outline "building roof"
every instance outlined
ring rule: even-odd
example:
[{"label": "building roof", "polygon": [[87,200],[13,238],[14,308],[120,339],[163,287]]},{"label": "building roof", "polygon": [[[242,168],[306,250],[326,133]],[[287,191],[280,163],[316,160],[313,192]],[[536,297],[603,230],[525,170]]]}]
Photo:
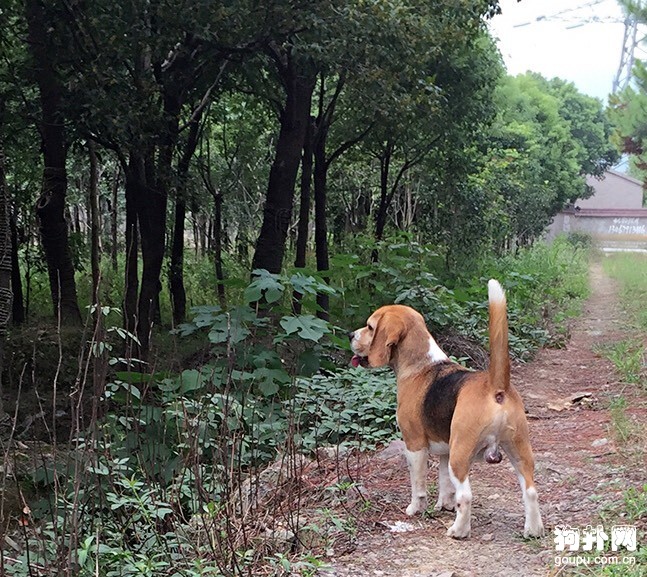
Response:
[{"label": "building roof", "polygon": [[[610,175],[617,177],[642,187],[643,183],[642,181],[633,177],[628,174],[612,169],[605,170],[602,180]],[[593,177],[595,180],[599,180],[597,178]]]}]

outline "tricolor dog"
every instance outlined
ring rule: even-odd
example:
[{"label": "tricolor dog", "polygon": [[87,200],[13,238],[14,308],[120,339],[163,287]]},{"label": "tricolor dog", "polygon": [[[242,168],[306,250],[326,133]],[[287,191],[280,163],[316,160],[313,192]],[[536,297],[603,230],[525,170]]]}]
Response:
[{"label": "tricolor dog", "polygon": [[519,477],[525,508],[525,537],[541,537],[544,532],[534,480],[534,461],[522,399],[510,382],[510,363],[508,347],[508,329],[505,294],[499,282],[491,279],[488,284],[489,304],[490,365],[488,371],[470,371],[449,359],[428,331],[422,315],[408,306],[392,305],[381,307],[369,317],[366,326],[350,334],[353,366],[378,367],[388,365],[394,369],[397,379],[397,421],[405,443],[411,481],[411,502],[405,512],[411,516],[427,508],[427,490],[426,481],[428,452],[439,455],[439,493],[435,509],[456,510],[456,519],[446,534],[455,538],[466,538],[470,536],[472,495],[468,474],[473,461],[482,456],[488,463],[499,463],[502,458],[500,448],[507,454]]}]

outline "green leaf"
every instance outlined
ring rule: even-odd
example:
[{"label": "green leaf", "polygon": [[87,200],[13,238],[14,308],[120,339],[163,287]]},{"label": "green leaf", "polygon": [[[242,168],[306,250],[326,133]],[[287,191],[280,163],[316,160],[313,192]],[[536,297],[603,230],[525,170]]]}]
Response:
[{"label": "green leaf", "polygon": [[285,330],[286,334],[291,335],[297,333],[300,338],[317,342],[321,339],[322,336],[330,331],[329,327],[327,322],[312,315],[301,315],[297,316],[284,316],[280,321],[281,327]]},{"label": "green leaf", "polygon": [[201,373],[194,369],[189,370],[185,370],[181,373],[180,380],[180,390],[183,394],[191,391],[196,390],[201,388],[203,384],[203,379]]},{"label": "green leaf", "polygon": [[255,269],[252,274],[256,277],[249,286],[245,289],[244,298],[247,303],[251,303],[256,302],[264,298],[266,302],[270,303],[277,302],[282,296],[285,288],[279,281],[279,275],[272,274],[263,269]]},{"label": "green leaf", "polygon": [[270,380],[266,380],[258,383],[258,389],[263,395],[267,397],[275,395],[279,391],[280,387],[276,382]]}]

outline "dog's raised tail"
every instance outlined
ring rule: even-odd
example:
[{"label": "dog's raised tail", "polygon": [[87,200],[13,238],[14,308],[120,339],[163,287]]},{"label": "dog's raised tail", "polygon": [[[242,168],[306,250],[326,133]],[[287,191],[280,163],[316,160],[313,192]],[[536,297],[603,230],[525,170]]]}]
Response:
[{"label": "dog's raised tail", "polygon": [[508,340],[508,328],[506,298],[503,289],[497,280],[491,279],[488,283],[489,321],[490,355],[489,376],[490,385],[496,396],[497,402],[501,403],[510,383],[510,362]]}]

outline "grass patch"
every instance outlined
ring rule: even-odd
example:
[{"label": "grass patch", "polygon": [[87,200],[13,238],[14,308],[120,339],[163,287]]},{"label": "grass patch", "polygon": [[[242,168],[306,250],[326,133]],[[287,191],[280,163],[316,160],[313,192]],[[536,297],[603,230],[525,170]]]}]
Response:
[{"label": "grass patch", "polygon": [[630,384],[645,384],[645,352],[641,341],[637,339],[626,339],[613,344],[597,347],[597,352],[610,360],[614,365],[623,382]]},{"label": "grass patch", "polygon": [[611,255],[603,261],[604,270],[613,278],[619,281],[621,286],[620,291],[621,302],[624,308],[629,314],[636,328],[644,332],[647,331],[647,309],[644,305],[647,300],[647,255],[632,253],[624,254],[620,253]]},{"label": "grass patch", "polygon": [[638,450],[642,447],[642,441],[644,434],[644,428],[638,423],[627,415],[626,411],[627,405],[627,401],[623,396],[612,399],[609,408],[614,436],[619,446],[632,448]]},{"label": "grass patch", "polygon": [[609,255],[603,262],[604,271],[618,281],[620,301],[622,306],[628,317],[629,325],[638,334],[633,337],[600,349],[602,354],[612,361],[624,382],[631,384],[638,384],[647,390],[647,356],[645,352],[645,346],[647,331],[647,309],[644,305],[647,300],[647,256],[636,253],[620,254]]}]

